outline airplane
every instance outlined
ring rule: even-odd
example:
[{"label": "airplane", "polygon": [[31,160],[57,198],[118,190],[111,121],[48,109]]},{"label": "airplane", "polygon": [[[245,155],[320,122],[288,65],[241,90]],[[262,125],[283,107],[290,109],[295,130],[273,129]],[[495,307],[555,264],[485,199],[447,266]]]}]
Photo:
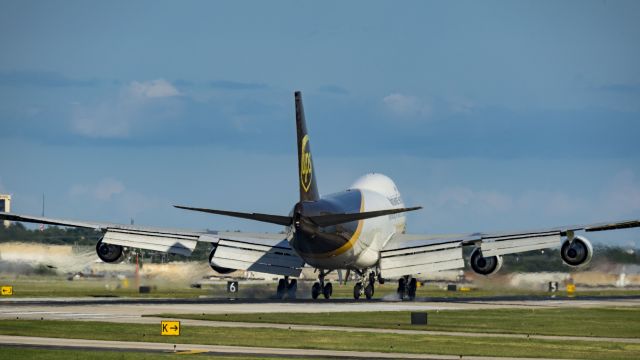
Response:
[{"label": "airplane", "polygon": [[0,218],[5,220],[96,229],[103,233],[96,245],[97,256],[106,263],[122,262],[130,248],[136,248],[189,256],[198,242],[210,242],[209,266],[217,272],[225,274],[238,270],[255,271],[279,276],[276,294],[277,298],[296,298],[297,281],[304,266],[314,267],[319,278],[312,286],[311,295],[314,300],[321,295],[328,300],[332,295],[332,284],[324,279],[329,272],[346,270],[357,275],[352,297],[371,299],[374,295],[376,282],[383,283],[385,279],[397,279],[399,299],[415,299],[418,276],[445,270],[465,268],[463,249],[470,248],[469,265],[473,271],[482,275],[492,275],[501,269],[504,255],[528,251],[559,247],[562,260],[571,267],[585,266],[591,260],[593,253],[591,242],[577,231],[591,232],[625,228],[640,227],[640,220],[635,220],[564,226],[537,230],[505,232],[437,235],[431,234],[407,234],[405,213],[422,207],[406,207],[393,180],[383,174],[371,173],[360,177],[346,190],[320,197],[306,123],[301,93],[297,90],[294,94],[297,135],[299,199],[288,215],[237,212],[196,207],[175,205],[176,208],[270,223],[286,227],[284,233],[256,233],[211,231],[203,232],[97,222],[58,219],[1,212]]}]

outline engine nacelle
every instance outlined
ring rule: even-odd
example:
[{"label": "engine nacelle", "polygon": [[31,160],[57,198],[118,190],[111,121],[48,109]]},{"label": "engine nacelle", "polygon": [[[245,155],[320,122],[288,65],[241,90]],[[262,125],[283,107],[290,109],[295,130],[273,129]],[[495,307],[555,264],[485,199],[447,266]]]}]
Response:
[{"label": "engine nacelle", "polygon": [[123,261],[125,257],[125,249],[119,245],[109,244],[102,242],[101,238],[96,245],[96,252],[99,258],[103,261],[107,263],[118,263]]},{"label": "engine nacelle", "polygon": [[561,257],[564,263],[573,267],[577,267],[587,265],[591,260],[593,253],[593,247],[589,240],[581,236],[577,236],[572,240],[567,240],[562,244],[561,251]]},{"label": "engine nacelle", "polygon": [[211,251],[209,257],[209,266],[215,271],[220,274],[228,274],[233,272],[237,270],[218,266],[214,265],[212,262],[217,246],[214,246]]},{"label": "engine nacelle", "polygon": [[471,254],[470,261],[470,265],[473,271],[479,274],[484,275],[491,275],[495,273],[500,270],[503,264],[503,260],[502,256],[483,257],[480,248],[475,248]]}]

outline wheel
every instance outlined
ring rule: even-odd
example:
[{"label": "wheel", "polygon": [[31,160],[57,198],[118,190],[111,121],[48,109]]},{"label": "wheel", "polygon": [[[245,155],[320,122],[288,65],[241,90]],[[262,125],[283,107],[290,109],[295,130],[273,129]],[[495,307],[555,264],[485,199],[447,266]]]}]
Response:
[{"label": "wheel", "polygon": [[410,300],[414,300],[416,295],[417,287],[417,280],[416,278],[412,278],[409,283],[408,289],[408,296]]},{"label": "wheel", "polygon": [[297,286],[297,281],[296,279],[292,279],[288,285],[287,288],[287,294],[289,299],[294,299],[296,298]]},{"label": "wheel", "polygon": [[319,282],[317,282],[313,284],[312,289],[312,297],[314,300],[318,298],[319,295],[322,291]]},{"label": "wheel", "polygon": [[374,287],[372,283],[369,283],[365,288],[364,292],[367,300],[371,300],[372,296],[373,298],[374,291]]},{"label": "wheel", "polygon": [[276,295],[278,299],[282,299],[284,298],[287,286],[287,283],[285,279],[280,279],[278,282],[277,290],[277,294]]},{"label": "wheel", "polygon": [[406,281],[404,278],[400,278],[398,281],[398,286],[397,293],[401,301],[403,299],[406,292]]},{"label": "wheel", "polygon": [[331,297],[332,293],[332,284],[330,283],[326,283],[323,289],[322,288],[323,296],[326,298],[324,299],[328,299]]},{"label": "wheel", "polygon": [[362,289],[362,284],[358,282],[354,286],[354,291],[353,295],[355,300],[357,300],[360,298]]}]

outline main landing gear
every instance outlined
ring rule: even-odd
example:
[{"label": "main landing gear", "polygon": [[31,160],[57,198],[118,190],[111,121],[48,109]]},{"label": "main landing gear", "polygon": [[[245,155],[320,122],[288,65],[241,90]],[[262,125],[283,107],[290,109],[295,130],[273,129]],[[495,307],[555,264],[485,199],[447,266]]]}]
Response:
[{"label": "main landing gear", "polygon": [[329,282],[325,283],[324,278],[329,273],[324,271],[320,270],[318,278],[318,282],[315,282],[312,287],[312,297],[314,300],[318,298],[321,293],[325,299],[329,299],[332,295],[332,284]]},{"label": "main landing gear", "polygon": [[297,279],[291,279],[290,281],[287,275],[284,279],[280,279],[278,283],[277,291],[276,296],[279,299],[284,299],[286,295],[290,299],[296,299],[297,283]]},{"label": "main landing gear", "polygon": [[357,301],[363,294],[368,301],[373,297],[375,290],[375,286],[376,278],[382,285],[384,282],[383,278],[379,274],[374,271],[369,271],[368,275],[364,276],[367,272],[365,271],[358,274],[360,278],[358,282],[354,286],[353,296]]},{"label": "main landing gear", "polygon": [[416,295],[417,285],[417,279],[409,276],[404,276],[398,280],[398,286],[397,293],[401,301],[402,300],[414,300]]}]

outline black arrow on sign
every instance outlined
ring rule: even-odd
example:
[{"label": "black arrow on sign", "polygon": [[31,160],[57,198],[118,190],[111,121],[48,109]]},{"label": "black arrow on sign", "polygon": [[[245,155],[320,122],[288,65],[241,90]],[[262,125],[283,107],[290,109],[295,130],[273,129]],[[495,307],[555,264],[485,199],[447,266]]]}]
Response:
[{"label": "black arrow on sign", "polygon": [[179,330],[178,329],[178,328],[175,324],[171,329],[175,331]]}]

